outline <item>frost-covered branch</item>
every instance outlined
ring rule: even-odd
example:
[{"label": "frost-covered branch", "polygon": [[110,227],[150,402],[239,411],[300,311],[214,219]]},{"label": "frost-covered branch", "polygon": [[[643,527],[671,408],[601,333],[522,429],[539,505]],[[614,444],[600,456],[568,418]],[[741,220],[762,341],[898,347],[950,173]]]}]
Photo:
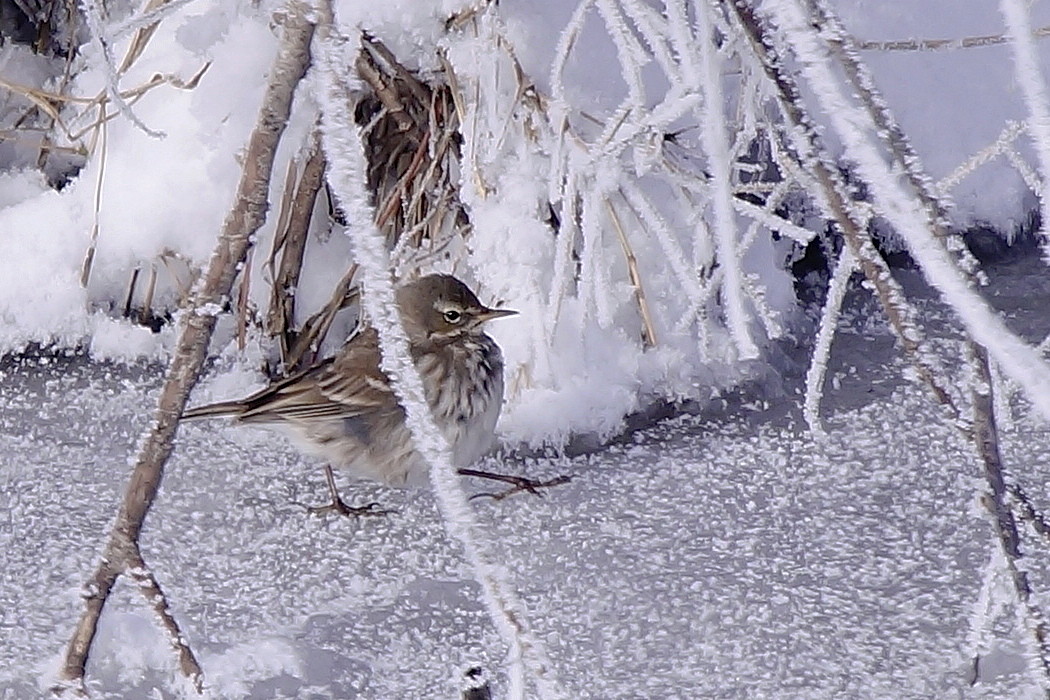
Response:
[{"label": "frost-covered branch", "polygon": [[329,163],[328,180],[343,210],[354,213],[350,230],[365,289],[362,302],[371,324],[379,331],[383,370],[392,380],[392,386],[404,410],[415,446],[429,466],[431,479],[448,533],[460,543],[484,592],[485,604],[511,649],[511,697],[524,698],[526,670],[543,697],[565,698],[542,645],[533,633],[523,605],[514,590],[506,570],[493,558],[489,546],[480,538],[478,526],[452,466],[449,446],[432,419],[420,377],[409,353],[407,340],[394,299],[394,288],[386,245],[375,224],[375,217],[365,185],[366,173],[364,150],[357,127],[348,116],[351,87],[344,77],[346,61],[340,60],[349,47],[333,24],[333,12],[330,3],[322,2],[322,21],[318,36],[319,74],[318,99],[322,107],[322,139]]},{"label": "frost-covered branch", "polygon": [[833,338],[836,332],[842,304],[852,275],[856,270],[856,261],[849,246],[845,246],[841,252],[828,288],[814,345],[811,352],[810,365],[806,376],[803,406],[804,416],[811,430],[815,432],[822,431],[819,411]]},{"label": "frost-covered branch", "polygon": [[[166,462],[171,453],[180,416],[202,368],[217,317],[211,312],[230,294],[239,263],[244,260],[256,230],[264,223],[268,205],[269,184],[275,152],[291,110],[292,97],[309,64],[309,48],[314,26],[307,21],[305,6],[294,0],[290,3],[281,45],[273,67],[258,121],[245,150],[244,167],[233,207],[225,221],[207,271],[194,292],[194,308],[182,317],[180,333],[154,415],[153,423],[143,438],[131,477],[97,569],[85,588],[84,609],[73,633],[59,676],[60,688],[82,691],[86,665],[105,603],[119,575],[145,568],[138,552],[138,538],[160,487]],[[200,675],[194,680],[200,690]]]},{"label": "frost-covered branch", "polygon": [[992,378],[988,368],[988,358],[984,348],[972,344],[973,364],[979,374],[975,378],[973,394],[973,422],[974,442],[985,469],[985,477],[991,491],[983,501],[993,517],[1008,571],[1020,604],[1024,610],[1024,621],[1031,633],[1037,649],[1037,657],[1042,673],[1037,677],[1046,693],[1050,694],[1050,626],[1033,590],[1027,572],[1022,563],[1024,556],[1021,547],[1021,536],[1008,494],[1010,490],[1000,452],[997,426],[995,419]]},{"label": "frost-covered branch", "polygon": [[[953,50],[975,48],[1006,44],[1011,40],[1010,36],[1005,34],[991,34],[949,39],[919,39],[897,40],[858,40],[857,45],[859,49],[867,51],[930,51]],[[1032,31],[1031,36],[1040,39],[1050,37],[1050,26],[1043,26]]]},{"label": "frost-covered branch", "polygon": [[[728,321],[732,335],[742,359],[757,358],[758,349],[751,337],[744,309],[744,294],[739,247],[736,234],[736,223],[732,208],[730,148],[724,128],[721,56],[717,50],[710,6],[702,1],[696,8],[699,31],[699,74],[694,82],[703,85],[706,98],[702,126],[702,140],[708,159],[713,190],[713,221],[718,257],[723,264]],[[689,43],[682,30],[673,34],[678,50],[688,55]],[[677,19],[676,25],[685,25],[685,10],[681,8],[671,16]],[[691,64],[683,62],[687,68]]]},{"label": "frost-covered branch", "polygon": [[1010,43],[1014,54],[1015,73],[1030,114],[1029,128],[1041,175],[1040,182],[1045,186],[1035,188],[1040,195],[1041,231],[1044,258],[1050,263],[1050,194],[1044,184],[1050,180],[1050,98],[1047,94],[1046,83],[1034,43],[1027,6],[1019,0],[1000,0],[1000,7],[1011,39]]},{"label": "frost-covered branch", "polygon": [[86,19],[92,38],[100,53],[107,81],[107,93],[108,97],[127,120],[145,133],[156,138],[162,138],[164,133],[150,128],[138,118],[122,95],[119,85],[120,71],[117,66],[111,47],[111,40],[102,18],[102,10],[97,0],[80,0],[81,9]]}]

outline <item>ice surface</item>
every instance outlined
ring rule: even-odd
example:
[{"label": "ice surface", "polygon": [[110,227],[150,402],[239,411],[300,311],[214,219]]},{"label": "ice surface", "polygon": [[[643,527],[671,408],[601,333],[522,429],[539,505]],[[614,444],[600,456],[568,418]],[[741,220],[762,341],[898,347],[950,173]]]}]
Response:
[{"label": "ice surface", "polygon": [[[855,331],[837,338],[829,371],[837,387],[824,402],[825,440],[808,438],[795,397],[752,410],[734,398],[724,410],[668,420],[612,447],[574,458],[499,457],[484,466],[540,477],[572,472],[574,481],[543,496],[474,501],[477,515],[515,579],[562,680],[576,697],[788,698],[895,697],[1041,697],[1024,670],[1025,635],[993,615],[979,684],[968,688],[970,641],[993,533],[975,497],[981,488],[979,468],[921,390],[902,383],[891,337],[870,315],[869,301],[853,298],[843,314]],[[502,692],[502,646],[456,546],[448,542],[433,499],[426,491],[405,492],[340,481],[353,504],[377,500],[397,513],[358,521],[307,517],[302,506],[325,497],[319,465],[306,462],[273,434],[213,421],[184,425],[156,507],[147,522],[142,546],[203,664],[215,698],[455,697],[462,670],[475,663],[486,667]],[[159,366],[113,367],[70,358],[5,364],[0,382],[0,490],[6,502],[0,522],[0,694],[30,698],[45,683],[79,610],[78,591],[91,567],[128,474],[127,460],[155,398]],[[98,698],[173,696],[173,660],[139,595],[123,586],[109,603],[88,673]],[[1022,416],[1004,437],[1005,460],[1040,505],[1047,502],[1048,429]],[[1030,283],[1038,261],[1022,261],[992,274],[999,306],[1033,336],[1050,325]],[[1036,591],[1050,590],[1045,559],[1034,541],[1028,561]]]}]

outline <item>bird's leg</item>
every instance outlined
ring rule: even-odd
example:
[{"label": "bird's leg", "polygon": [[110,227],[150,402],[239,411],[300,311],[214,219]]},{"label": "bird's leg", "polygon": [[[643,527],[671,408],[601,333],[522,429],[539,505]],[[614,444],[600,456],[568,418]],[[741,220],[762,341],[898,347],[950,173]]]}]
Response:
[{"label": "bird's leg", "polygon": [[329,504],[321,506],[308,507],[308,512],[312,514],[321,514],[333,512],[343,516],[370,516],[385,515],[395,511],[382,509],[377,502],[372,502],[362,506],[348,506],[339,496],[332,467],[326,463],[324,468],[327,484],[331,499]]},{"label": "bird's leg", "polygon": [[501,500],[513,494],[524,491],[539,496],[539,489],[552,487],[568,483],[572,480],[572,475],[561,475],[548,480],[536,480],[520,476],[502,474],[466,468],[458,468],[457,473],[464,476],[469,476],[503,482],[511,485],[512,487],[498,493],[484,493],[476,494],[470,498],[490,497],[494,500]]}]

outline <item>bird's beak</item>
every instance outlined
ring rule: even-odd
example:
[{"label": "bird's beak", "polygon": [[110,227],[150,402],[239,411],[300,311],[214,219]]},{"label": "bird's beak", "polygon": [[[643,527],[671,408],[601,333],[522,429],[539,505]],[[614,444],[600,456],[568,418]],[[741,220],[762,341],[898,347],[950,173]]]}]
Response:
[{"label": "bird's beak", "polygon": [[498,309],[484,308],[481,312],[477,313],[476,317],[479,322],[485,322],[493,319],[510,316],[518,314],[518,311],[507,309]]}]

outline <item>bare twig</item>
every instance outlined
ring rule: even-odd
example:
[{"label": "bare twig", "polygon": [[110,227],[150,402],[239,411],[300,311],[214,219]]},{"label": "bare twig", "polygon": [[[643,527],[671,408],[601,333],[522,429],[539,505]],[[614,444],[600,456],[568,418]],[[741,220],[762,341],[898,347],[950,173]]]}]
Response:
[{"label": "bare twig", "polygon": [[156,614],[161,626],[167,634],[169,643],[177,655],[181,672],[194,683],[198,692],[202,690],[203,672],[200,665],[170,610],[167,599],[154,575],[142,558],[140,550],[136,547],[130,556],[126,573],[140,591]]},{"label": "bare twig", "polygon": [[[307,19],[307,8],[302,2],[292,1],[285,21],[283,38],[271,74],[258,121],[247,146],[243,170],[234,205],[226,219],[205,276],[195,291],[194,309],[183,317],[180,334],[154,416],[153,425],[145,436],[124,497],[97,570],[89,580],[84,597],[84,609],[72,635],[59,675],[59,691],[71,689],[82,692],[86,665],[103,608],[118,577],[132,569],[144,568],[137,544],[145,520],[160,487],[165,464],[172,451],[177,425],[191,390],[197,382],[216,321],[215,310],[232,289],[238,264],[244,260],[251,243],[251,236],[264,222],[268,206],[268,191],[275,152],[291,109],[292,96],[309,63],[309,48],[314,29]],[[199,689],[200,677],[194,679]]]},{"label": "bare twig", "polygon": [[970,347],[977,375],[973,395],[973,435],[974,443],[983,464],[986,478],[990,491],[983,500],[993,518],[1009,574],[1020,603],[1024,608],[1029,626],[1038,650],[1039,661],[1045,676],[1050,679],[1050,634],[1046,618],[1033,593],[1027,572],[1022,566],[1021,536],[1007,496],[1009,490],[1000,452],[994,411],[993,388],[987,351],[975,342]]},{"label": "bare twig", "polygon": [[239,350],[245,350],[247,339],[247,329],[250,323],[249,318],[251,305],[249,297],[252,267],[253,248],[249,248],[242,267],[238,289],[236,313],[237,315],[236,334],[237,346]]},{"label": "bare twig", "polygon": [[[887,51],[930,51],[963,49],[984,47],[1004,44],[1010,41],[1010,37],[1002,33],[992,35],[982,35],[952,39],[920,39],[898,40],[857,40],[857,47],[862,50]],[[1044,26],[1033,30],[1033,36],[1037,38],[1045,38],[1050,35],[1050,26]]]},{"label": "bare twig", "polygon": [[1029,523],[1035,531],[1050,543],[1050,522],[1033,503],[1025,490],[1018,484],[1007,480],[1007,488],[1021,519]]},{"label": "bare twig", "polygon": [[101,127],[102,146],[99,158],[99,164],[93,196],[93,212],[92,227],[89,239],[89,243],[82,266],[80,283],[82,287],[87,287],[93,266],[100,230],[100,215],[102,191],[105,174],[106,155],[107,151],[106,144],[107,130],[104,123]]}]

